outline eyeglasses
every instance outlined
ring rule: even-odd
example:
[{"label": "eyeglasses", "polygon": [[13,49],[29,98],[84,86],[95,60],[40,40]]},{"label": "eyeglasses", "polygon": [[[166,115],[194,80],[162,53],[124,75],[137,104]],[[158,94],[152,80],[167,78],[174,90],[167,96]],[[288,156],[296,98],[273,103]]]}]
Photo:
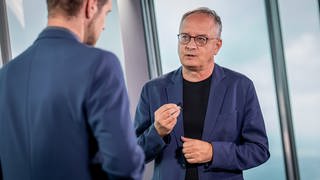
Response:
[{"label": "eyeglasses", "polygon": [[197,46],[205,46],[207,44],[208,40],[219,39],[217,38],[209,38],[203,35],[193,36],[190,35],[186,33],[181,33],[177,35],[178,37],[179,42],[182,44],[187,44],[192,40],[190,39],[194,38],[194,41]]}]

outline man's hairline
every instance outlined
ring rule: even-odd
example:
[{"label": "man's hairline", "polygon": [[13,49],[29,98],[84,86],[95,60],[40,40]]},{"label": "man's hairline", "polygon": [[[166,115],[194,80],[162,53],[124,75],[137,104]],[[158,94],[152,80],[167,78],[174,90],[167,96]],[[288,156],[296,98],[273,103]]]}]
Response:
[{"label": "man's hairline", "polygon": [[202,14],[206,15],[214,21],[215,29],[214,27],[215,31],[214,34],[214,38],[219,38],[220,40],[221,36],[221,33],[219,33],[219,25],[216,21],[215,18],[204,12],[194,11],[196,12],[193,12],[189,14],[186,16],[182,15],[184,16],[181,18],[179,29],[179,33],[181,33],[182,24],[191,16],[197,14]]}]

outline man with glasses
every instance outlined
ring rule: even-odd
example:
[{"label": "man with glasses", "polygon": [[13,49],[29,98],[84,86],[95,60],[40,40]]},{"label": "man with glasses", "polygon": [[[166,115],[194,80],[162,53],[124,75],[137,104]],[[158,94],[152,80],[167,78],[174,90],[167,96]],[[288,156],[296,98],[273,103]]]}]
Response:
[{"label": "man with glasses", "polygon": [[222,67],[215,63],[214,58],[222,45],[221,34],[222,27],[220,18],[214,11],[207,8],[199,8],[184,14],[181,20],[178,38],[178,51],[182,67],[176,70],[149,82],[143,87],[140,100],[136,110],[135,123],[136,132],[138,136],[138,142],[145,151],[146,163],[155,159],[153,179],[169,180],[226,179],[243,179],[242,171],[263,164],[269,157],[268,142],[265,130],[264,122],[255,90],[252,81],[241,74]]},{"label": "man with glasses", "polygon": [[141,180],[144,168],[144,154],[137,141],[129,111],[129,102],[122,71],[119,61],[113,53],[93,47],[98,39],[105,26],[105,19],[112,7],[112,0],[47,0],[48,14],[48,27],[43,30],[35,41],[28,49],[11,61],[0,70],[0,164],[4,180],[83,180],[106,179],[130,179]]}]

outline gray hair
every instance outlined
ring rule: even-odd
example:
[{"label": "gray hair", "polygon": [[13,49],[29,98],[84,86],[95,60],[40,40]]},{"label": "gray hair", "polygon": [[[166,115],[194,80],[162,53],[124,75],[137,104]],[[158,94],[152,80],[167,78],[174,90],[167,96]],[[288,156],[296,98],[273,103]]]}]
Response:
[{"label": "gray hair", "polygon": [[220,18],[217,13],[213,10],[210,9],[206,7],[201,7],[196,9],[195,9],[185,13],[182,17],[181,21],[180,22],[180,29],[181,27],[181,26],[184,20],[189,16],[193,14],[205,14],[212,18],[213,19],[215,24],[217,27],[218,33],[218,37],[221,37],[222,27],[221,19]]}]

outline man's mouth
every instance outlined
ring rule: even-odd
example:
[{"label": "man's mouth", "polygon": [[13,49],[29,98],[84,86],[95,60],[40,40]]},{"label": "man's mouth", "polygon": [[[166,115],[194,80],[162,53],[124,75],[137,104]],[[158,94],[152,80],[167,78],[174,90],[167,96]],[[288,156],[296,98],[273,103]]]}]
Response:
[{"label": "man's mouth", "polygon": [[191,57],[196,57],[196,55],[192,54],[187,54],[184,56]]}]

